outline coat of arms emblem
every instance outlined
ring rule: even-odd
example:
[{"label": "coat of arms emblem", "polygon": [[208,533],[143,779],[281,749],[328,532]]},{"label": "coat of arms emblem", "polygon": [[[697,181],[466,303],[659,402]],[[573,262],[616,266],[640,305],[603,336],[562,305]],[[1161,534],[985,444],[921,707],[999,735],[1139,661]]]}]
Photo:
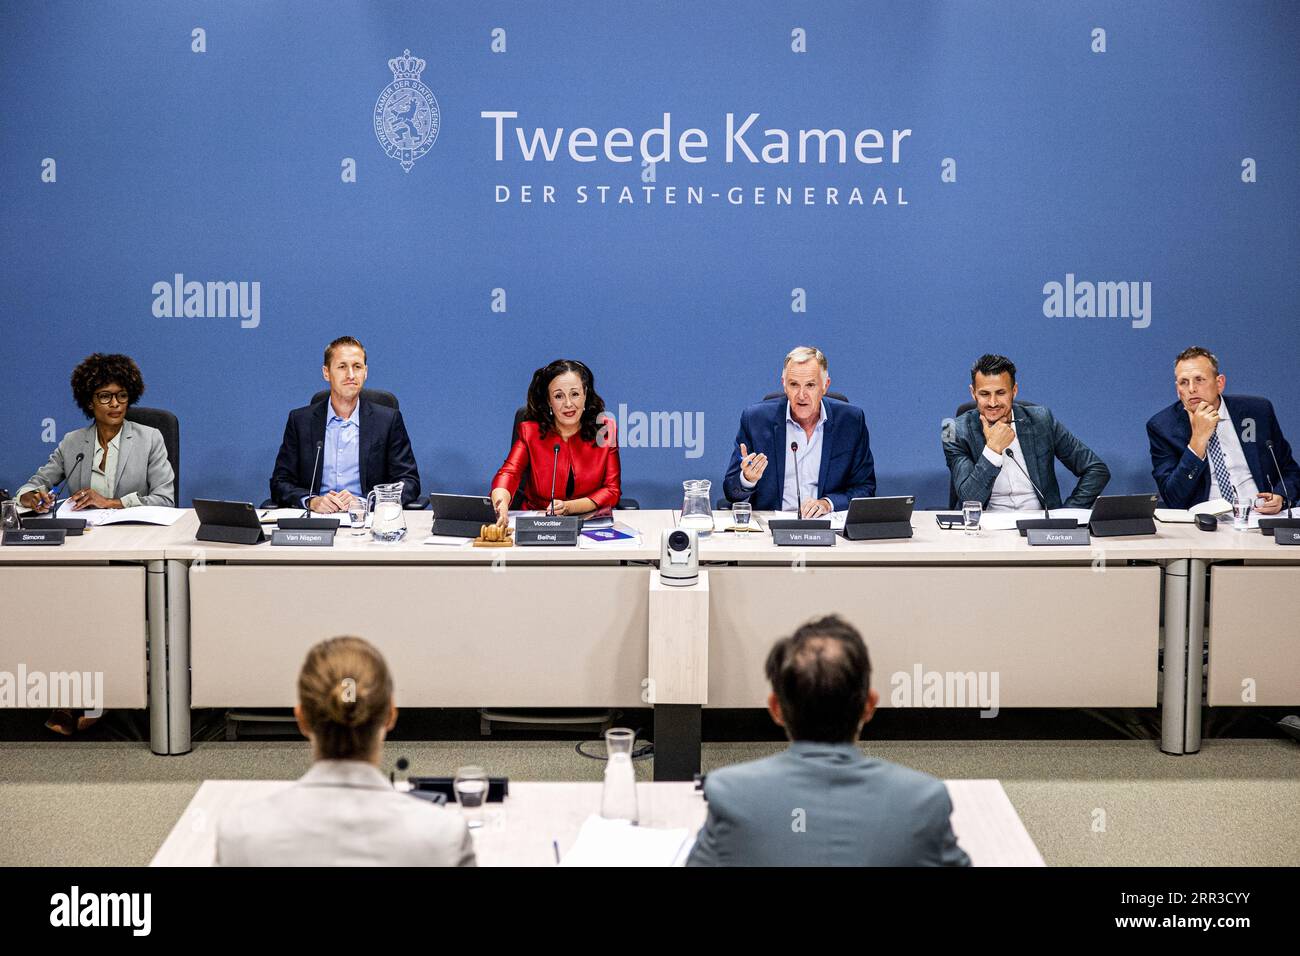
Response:
[{"label": "coat of arms emblem", "polygon": [[398,160],[405,171],[409,172],[415,161],[429,151],[437,137],[440,127],[440,108],[432,92],[420,79],[427,62],[415,56],[407,48],[402,55],[388,61],[394,80],[381,93],[374,108],[373,121],[375,134],[387,155]]}]

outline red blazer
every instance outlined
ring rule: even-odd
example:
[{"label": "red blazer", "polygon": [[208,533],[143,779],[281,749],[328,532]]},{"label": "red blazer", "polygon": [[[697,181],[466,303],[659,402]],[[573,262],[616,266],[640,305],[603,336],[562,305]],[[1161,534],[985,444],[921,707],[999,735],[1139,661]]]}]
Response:
[{"label": "red blazer", "polygon": [[[549,506],[555,444],[560,445],[554,488],[556,499],[590,498],[598,508],[615,507],[621,498],[619,455],[614,420],[606,416],[596,441],[586,442],[578,434],[565,441],[549,428],[544,435],[538,422],[526,421],[520,423],[519,436],[493,481],[492,488],[505,488],[514,496],[520,484],[523,473],[528,472],[524,504],[528,510],[543,510]],[[575,477],[572,497],[565,493],[570,469]]]}]

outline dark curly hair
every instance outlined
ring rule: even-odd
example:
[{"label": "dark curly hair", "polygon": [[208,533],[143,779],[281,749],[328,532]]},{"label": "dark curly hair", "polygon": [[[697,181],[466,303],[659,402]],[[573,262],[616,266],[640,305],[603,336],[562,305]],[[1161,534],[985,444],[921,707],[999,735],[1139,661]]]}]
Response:
[{"label": "dark curly hair", "polygon": [[93,402],[94,393],[107,385],[116,384],[126,391],[129,405],[135,405],[144,392],[145,387],[139,368],[133,359],[126,355],[94,353],[82,361],[74,370],[71,377],[71,384],[74,400],[88,418],[94,419]]},{"label": "dark curly hair", "polygon": [[548,396],[550,384],[555,378],[568,372],[576,373],[580,378],[586,390],[586,403],[580,419],[580,436],[585,441],[591,442],[596,440],[605,406],[604,401],[595,390],[593,373],[585,364],[576,360],[558,359],[535,371],[528,389],[524,420],[538,423],[543,433],[554,428],[554,418]]}]

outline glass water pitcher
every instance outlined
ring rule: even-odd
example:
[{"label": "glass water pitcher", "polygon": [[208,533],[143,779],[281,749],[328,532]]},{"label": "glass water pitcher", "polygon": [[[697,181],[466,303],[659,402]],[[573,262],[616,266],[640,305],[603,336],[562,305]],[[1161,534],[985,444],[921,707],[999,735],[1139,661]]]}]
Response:
[{"label": "glass water pitcher", "polygon": [[395,542],[403,539],[407,531],[402,502],[403,481],[393,483],[376,485],[367,497],[368,509],[372,516],[372,535],[374,540],[384,542]]},{"label": "glass water pitcher", "polygon": [[683,481],[684,496],[679,527],[686,529],[695,529],[700,537],[710,534],[713,529],[712,507],[710,498],[711,482],[705,479]]},{"label": "glass water pitcher", "polygon": [[605,733],[607,754],[602,793],[601,816],[606,819],[625,821],[634,825],[639,821],[635,774],[632,761],[633,746],[635,741],[635,732],[627,728],[611,728]]}]

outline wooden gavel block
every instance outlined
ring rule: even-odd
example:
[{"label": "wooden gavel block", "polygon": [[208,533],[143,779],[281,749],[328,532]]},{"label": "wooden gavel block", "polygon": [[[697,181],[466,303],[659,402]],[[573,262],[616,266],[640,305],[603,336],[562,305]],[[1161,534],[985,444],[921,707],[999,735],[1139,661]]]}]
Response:
[{"label": "wooden gavel block", "polygon": [[503,528],[495,524],[480,525],[480,535],[472,544],[477,547],[508,547],[513,546],[512,531],[509,527]]}]

